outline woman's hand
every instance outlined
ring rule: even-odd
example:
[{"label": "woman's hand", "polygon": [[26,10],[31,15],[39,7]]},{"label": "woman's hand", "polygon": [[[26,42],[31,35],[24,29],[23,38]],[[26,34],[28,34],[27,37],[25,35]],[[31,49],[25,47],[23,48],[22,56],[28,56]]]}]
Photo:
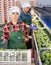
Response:
[{"label": "woman's hand", "polygon": [[28,27],[32,30],[34,30],[38,29],[36,25],[31,25]]},{"label": "woman's hand", "polygon": [[30,39],[26,37],[25,40],[25,42],[28,42],[29,40]]},{"label": "woman's hand", "polygon": [[8,42],[8,40],[4,40],[3,39],[2,44],[4,44]]},{"label": "woman's hand", "polygon": [[26,24],[26,27],[29,28],[29,25]]}]

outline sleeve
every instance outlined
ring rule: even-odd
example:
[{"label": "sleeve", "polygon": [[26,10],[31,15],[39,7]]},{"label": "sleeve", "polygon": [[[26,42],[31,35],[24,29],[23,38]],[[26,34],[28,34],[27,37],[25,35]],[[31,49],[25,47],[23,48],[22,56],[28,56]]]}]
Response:
[{"label": "sleeve", "polygon": [[29,29],[25,23],[24,28],[24,33],[25,39],[29,40],[27,39],[29,39],[28,29]]},{"label": "sleeve", "polygon": [[24,30],[25,42],[28,42],[29,40],[28,28],[26,26]]},{"label": "sleeve", "polygon": [[3,28],[3,40],[8,40],[9,36],[9,31],[7,26],[6,24]]},{"label": "sleeve", "polygon": [[27,38],[28,34],[28,25],[23,22],[22,21],[21,26],[24,32],[24,34]]},{"label": "sleeve", "polygon": [[30,13],[30,24],[32,24],[32,17]]}]

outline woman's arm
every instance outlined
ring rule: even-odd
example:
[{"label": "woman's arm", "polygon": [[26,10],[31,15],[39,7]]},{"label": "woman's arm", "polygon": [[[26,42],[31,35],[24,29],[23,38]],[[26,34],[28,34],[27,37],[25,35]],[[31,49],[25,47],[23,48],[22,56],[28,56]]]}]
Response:
[{"label": "woman's arm", "polygon": [[9,30],[7,25],[6,24],[3,28],[3,33],[2,38],[3,42],[4,42],[8,41],[9,37]]}]

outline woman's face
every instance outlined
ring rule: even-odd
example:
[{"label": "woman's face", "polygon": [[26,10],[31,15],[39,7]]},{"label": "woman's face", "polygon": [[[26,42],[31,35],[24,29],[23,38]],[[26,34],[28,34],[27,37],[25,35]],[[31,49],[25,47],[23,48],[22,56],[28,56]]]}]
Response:
[{"label": "woman's face", "polygon": [[17,12],[12,12],[11,16],[11,20],[18,20],[19,16],[19,13]]},{"label": "woman's face", "polygon": [[25,9],[24,7],[24,11],[27,13],[28,12],[30,8],[28,7],[26,7]]}]

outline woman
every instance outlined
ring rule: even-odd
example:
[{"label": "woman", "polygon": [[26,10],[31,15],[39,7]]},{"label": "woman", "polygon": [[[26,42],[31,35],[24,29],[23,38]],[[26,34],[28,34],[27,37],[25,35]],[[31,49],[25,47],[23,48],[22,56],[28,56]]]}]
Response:
[{"label": "woman", "polygon": [[[31,5],[29,3],[26,3],[22,4],[22,11],[19,18],[25,23],[28,25],[31,25],[32,23],[32,18],[30,13]],[[26,45],[28,49],[32,47],[32,43],[31,45],[32,40],[30,38]],[[29,31],[28,34],[31,35],[32,35],[32,30],[30,29],[27,30]]]},{"label": "woman", "polygon": [[21,20],[18,20],[20,13],[20,11],[18,7],[15,6],[10,9],[10,14],[9,12],[11,21],[4,26],[3,31],[3,43],[8,42],[7,48],[10,49],[26,49],[26,44],[25,43],[29,40],[28,36],[29,38],[27,27],[29,27],[29,26],[22,22],[19,21]]},{"label": "woman", "polygon": [[22,4],[22,11],[20,15],[20,19],[25,23],[28,25],[31,25],[32,21],[32,18],[29,10],[31,9],[31,5],[29,3],[26,3]]}]

